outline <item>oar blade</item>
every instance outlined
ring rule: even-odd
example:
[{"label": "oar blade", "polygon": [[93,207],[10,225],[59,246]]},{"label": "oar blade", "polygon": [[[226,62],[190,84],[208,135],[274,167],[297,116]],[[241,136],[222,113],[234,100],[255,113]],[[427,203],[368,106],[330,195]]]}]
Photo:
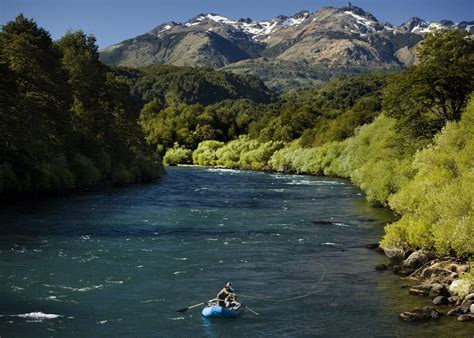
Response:
[{"label": "oar blade", "polygon": [[260,314],[247,306],[245,306],[245,308],[255,315],[257,316],[261,315]]},{"label": "oar blade", "polygon": [[204,304],[204,302],[199,303],[188,307],[177,310],[178,313],[183,313],[190,309],[195,308]]}]

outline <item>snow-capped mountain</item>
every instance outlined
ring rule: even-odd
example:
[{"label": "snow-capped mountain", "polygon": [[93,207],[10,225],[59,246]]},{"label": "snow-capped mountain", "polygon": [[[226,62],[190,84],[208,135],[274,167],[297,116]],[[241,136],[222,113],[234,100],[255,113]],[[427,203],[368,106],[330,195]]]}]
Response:
[{"label": "snow-capped mountain", "polygon": [[172,22],[164,23],[145,34],[106,48],[101,51],[101,58],[106,63],[137,67],[153,64],[166,64],[200,66],[219,68],[225,67],[229,70],[260,75],[268,82],[278,68],[282,78],[288,75],[291,79],[321,77],[321,72],[367,71],[375,69],[396,69],[415,62],[414,49],[426,33],[443,28],[459,28],[474,33],[474,22],[462,22],[457,24],[447,20],[436,22],[428,22],[416,17],[411,18],[400,26],[379,22],[375,16],[358,7],[350,5],[342,8],[326,7],[314,12],[302,11],[290,16],[279,16],[273,19],[254,21],[249,18],[234,20],[214,13],[200,14],[184,23]]},{"label": "snow-capped mountain", "polygon": [[399,31],[408,32],[422,35],[441,29],[451,29],[456,28],[465,30],[471,33],[474,33],[474,21],[468,22],[464,21],[459,23],[455,23],[451,21],[447,20],[442,20],[439,22],[428,22],[417,17],[413,17],[399,27]]}]

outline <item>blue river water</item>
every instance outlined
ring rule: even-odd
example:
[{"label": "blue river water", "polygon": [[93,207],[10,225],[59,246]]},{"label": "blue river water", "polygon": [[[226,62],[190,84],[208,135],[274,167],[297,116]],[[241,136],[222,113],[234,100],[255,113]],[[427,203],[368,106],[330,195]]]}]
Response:
[{"label": "blue river water", "polygon": [[[339,337],[385,337],[470,336],[473,327],[445,317],[436,323],[410,324],[399,322],[398,315],[401,311],[430,303],[428,299],[406,296],[408,291],[401,286],[409,283],[388,272],[375,272],[374,265],[387,262],[385,257],[365,248],[365,244],[377,242],[383,234],[383,226],[394,217],[388,210],[368,206],[360,190],[348,182],[339,179],[202,168],[168,168],[168,173],[156,184],[109,189],[105,191],[17,204],[0,210],[0,337]],[[247,310],[239,319],[202,319],[199,306],[182,314],[175,310],[212,299],[226,281],[232,281],[243,303],[260,314],[256,315]]]}]

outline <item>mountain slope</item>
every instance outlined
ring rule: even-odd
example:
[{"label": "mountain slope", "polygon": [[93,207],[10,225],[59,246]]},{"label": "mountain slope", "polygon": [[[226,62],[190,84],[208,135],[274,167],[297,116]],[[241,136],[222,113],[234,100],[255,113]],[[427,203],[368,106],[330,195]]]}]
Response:
[{"label": "mountain slope", "polygon": [[101,58],[104,63],[136,67],[154,64],[169,64],[181,66],[196,66],[227,69],[236,72],[254,74],[263,78],[267,84],[275,88],[313,84],[335,74],[397,69],[416,61],[414,50],[417,43],[421,41],[426,33],[441,28],[456,28],[465,29],[474,33],[474,22],[464,22],[457,24],[446,20],[436,23],[429,23],[415,16],[399,26],[380,22],[371,14],[355,6],[338,8],[326,6],[315,12],[302,11],[290,17],[279,16],[270,20],[253,21],[249,19],[232,20],[212,13],[199,15],[184,23],[168,22],[157,27],[145,34],[109,47],[101,51]]}]

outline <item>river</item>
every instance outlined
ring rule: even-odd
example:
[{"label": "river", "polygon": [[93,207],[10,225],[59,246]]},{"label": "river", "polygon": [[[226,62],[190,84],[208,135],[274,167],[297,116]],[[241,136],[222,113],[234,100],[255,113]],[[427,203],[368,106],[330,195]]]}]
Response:
[{"label": "river", "polygon": [[[388,272],[375,272],[374,265],[387,262],[385,257],[363,247],[367,243],[377,242],[383,234],[383,226],[394,217],[388,210],[368,206],[360,190],[345,180],[327,178],[201,168],[169,168],[167,174],[156,184],[107,189],[103,192],[25,202],[0,210],[0,337],[106,337],[110,336],[149,337],[264,337],[365,336],[403,337],[414,336],[469,336],[471,326],[445,318],[436,323],[414,324],[400,322],[397,315],[403,310],[429,303],[428,299],[407,296],[406,282]],[[199,307],[180,314],[176,310],[213,298],[226,281],[232,281],[245,304],[261,315],[257,316],[247,310],[241,318],[209,320],[201,317]]]}]

